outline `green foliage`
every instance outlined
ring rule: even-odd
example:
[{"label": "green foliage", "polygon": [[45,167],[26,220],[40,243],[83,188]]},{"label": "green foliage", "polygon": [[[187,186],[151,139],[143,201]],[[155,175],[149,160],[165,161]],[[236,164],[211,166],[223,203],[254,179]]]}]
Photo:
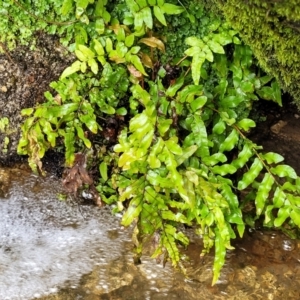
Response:
[{"label": "green foliage", "polygon": [[[235,29],[239,31],[244,41],[250,46],[263,69],[276,78],[280,83],[281,87],[290,93],[293,97],[295,102],[299,108],[300,102],[300,81],[299,68],[300,64],[299,35],[300,28],[299,23],[300,18],[299,3],[297,0],[285,1],[277,1],[257,0],[245,2],[240,0],[227,1],[219,0],[211,0],[213,5],[217,5],[228,21]],[[268,91],[266,89],[263,93]]]},{"label": "green foliage", "polygon": [[8,145],[10,141],[9,137],[7,136],[9,133],[9,119],[6,117],[2,117],[4,118],[0,118],[0,133],[6,134],[5,135],[1,146],[2,150],[3,153],[7,153],[8,149]]},{"label": "green foliage", "polygon": [[[69,42],[71,38],[71,34],[69,25],[77,21],[75,18],[69,14],[61,14],[61,10],[64,0],[58,0],[26,1],[18,1],[4,0],[1,2],[0,15],[0,31],[1,33],[0,42],[5,43],[9,49],[15,48],[17,43],[25,44],[29,44],[29,40],[33,46],[34,44],[33,37],[36,32],[40,30],[45,30],[52,34],[58,34],[65,35],[65,41]],[[74,30],[73,25],[71,30]]]},{"label": "green foliage", "polygon": [[9,124],[9,119],[6,117],[2,117],[4,118],[0,118],[0,131],[1,133],[5,133],[7,128],[8,128]]},{"label": "green foliage", "polygon": [[[135,225],[133,236],[137,258],[141,255],[145,244],[152,238],[156,247],[152,257],[169,259],[174,266],[180,264],[181,248],[187,246],[189,242],[180,225],[192,226],[203,239],[204,245],[201,256],[215,248],[213,285],[217,281],[225,259],[226,249],[232,249],[231,242],[237,235],[243,236],[245,225],[262,217],[266,226],[280,227],[286,230],[299,226],[299,178],[291,167],[281,164],[283,158],[275,153],[261,153],[261,148],[247,138],[246,134],[256,123],[248,118],[252,103],[261,97],[281,103],[280,91],[277,82],[269,76],[261,76],[261,71],[253,63],[252,53],[249,47],[241,43],[236,31],[195,2],[185,6],[173,1],[169,3],[159,0],[136,1],[128,0],[113,4],[108,1],[78,1],[66,0],[54,7],[69,21],[75,20],[67,31],[75,42],[70,48],[74,50],[77,60],[63,72],[59,80],[50,84],[57,94],[45,93],[46,102],[34,108],[25,109],[22,113],[26,116],[18,149],[20,154],[28,154],[31,167],[36,171],[42,171],[41,160],[47,150],[56,147],[64,147],[67,168],[73,165],[76,152],[91,148],[95,150],[94,156],[99,174],[97,190],[105,203],[115,205],[114,211],[123,213],[122,226]],[[176,50],[172,42],[173,34],[167,35],[168,26],[181,37],[185,35],[185,46]],[[193,25],[181,33],[176,26],[183,23],[190,24],[202,24],[199,35]],[[246,214],[242,209],[250,203],[255,209]],[[239,191],[247,196],[238,199]],[[174,15],[171,24],[169,15]],[[172,59],[166,63],[166,56]],[[114,128],[109,127],[110,122],[114,124]]]},{"label": "green foliage", "polygon": [[57,140],[62,139],[65,147],[66,166],[69,167],[73,164],[75,156],[75,146],[82,148],[91,148],[92,144],[88,137],[89,133],[96,134],[101,127],[97,121],[97,117],[101,117],[105,114],[114,114],[118,105],[118,97],[123,97],[128,88],[128,79],[121,78],[125,73],[125,69],[120,66],[116,65],[112,68],[109,64],[105,64],[102,71],[105,75],[99,80],[92,78],[92,73],[82,74],[73,74],[71,78],[65,79],[63,73],[61,80],[50,85],[58,94],[54,97],[48,92],[44,95],[49,100],[35,109],[31,108],[22,110],[22,115],[27,117],[22,127],[22,135],[18,147],[18,153],[24,155],[29,155],[29,163],[33,170],[38,171],[42,171],[41,159],[49,148],[57,146]]}]

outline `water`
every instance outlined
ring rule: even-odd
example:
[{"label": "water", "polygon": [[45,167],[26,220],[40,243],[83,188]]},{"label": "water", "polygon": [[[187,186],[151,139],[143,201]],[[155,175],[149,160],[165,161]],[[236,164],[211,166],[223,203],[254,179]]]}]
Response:
[{"label": "water", "polygon": [[13,182],[7,199],[1,199],[0,204],[0,299],[29,299],[57,291],[58,287],[67,281],[71,285],[76,285],[83,274],[90,272],[95,265],[100,265],[117,258],[124,252],[123,245],[129,238],[129,233],[120,234],[113,240],[108,236],[108,232],[115,230],[119,227],[117,218],[112,217],[108,209],[100,209],[90,206],[80,206],[64,202],[58,201],[56,195],[59,191],[59,181],[49,178],[44,182],[40,179],[32,175],[25,174],[27,180]]},{"label": "water", "polygon": [[103,299],[123,300],[146,299],[156,300],[171,299],[300,299],[299,287],[300,283],[300,244],[277,232],[248,231],[244,239],[234,242],[236,250],[228,252],[226,264],[216,285],[211,288],[213,254],[200,260],[201,241],[191,234],[191,245],[185,252],[191,259],[185,262],[188,278],[168,265],[164,268],[146,255],[142,257],[142,265],[133,265],[131,234],[130,230],[120,227],[119,218],[111,215],[109,208],[100,209],[93,206],[79,206],[73,202],[57,201],[57,195],[60,191],[60,182],[54,178],[41,179],[21,170],[0,170],[0,300],[60,299],[67,300],[86,299],[90,300]]}]

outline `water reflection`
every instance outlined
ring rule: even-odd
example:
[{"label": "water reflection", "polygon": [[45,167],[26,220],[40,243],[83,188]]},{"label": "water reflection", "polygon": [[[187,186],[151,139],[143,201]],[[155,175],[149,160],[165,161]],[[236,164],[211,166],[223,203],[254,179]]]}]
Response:
[{"label": "water reflection", "polygon": [[60,182],[52,178],[41,179],[20,170],[0,171],[0,189],[6,190],[0,196],[0,300],[29,299],[68,300],[85,299],[89,300],[104,299],[122,300],[147,299],[181,299],[299,299],[300,269],[299,242],[290,240],[280,233],[252,231],[247,233],[244,239],[235,242],[236,250],[228,252],[226,265],[217,284],[211,288],[211,282],[213,255],[200,259],[201,241],[190,232],[191,244],[186,252],[191,259],[185,263],[188,279],[168,265],[164,268],[145,255],[142,259],[142,264],[137,266],[132,263],[130,230],[120,228],[118,218],[111,216],[109,209],[101,209],[89,206],[79,206],[71,203],[58,201],[56,195],[60,190]]}]

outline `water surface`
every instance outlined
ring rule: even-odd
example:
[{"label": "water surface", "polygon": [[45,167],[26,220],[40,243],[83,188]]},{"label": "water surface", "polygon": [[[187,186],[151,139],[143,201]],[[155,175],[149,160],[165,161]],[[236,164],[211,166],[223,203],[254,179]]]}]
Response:
[{"label": "water surface", "polygon": [[234,242],[236,250],[228,252],[227,261],[219,281],[215,286],[211,288],[212,262],[214,256],[210,255],[200,260],[201,241],[190,232],[191,245],[185,252],[191,258],[185,262],[188,278],[167,264],[164,268],[146,255],[142,259],[142,264],[134,266],[132,258],[132,246],[130,229],[125,229],[119,226],[120,217],[111,215],[109,208],[99,208],[87,205],[78,205],[71,201],[59,201],[56,196],[61,190],[60,181],[50,177],[43,179],[18,169],[0,170],[0,300],[60,299],[67,300],[85,299],[89,300],[100,299],[126,300],[139,299],[264,299],[300,299],[300,265],[299,242],[291,240],[282,234],[272,231],[248,231],[244,239]]}]

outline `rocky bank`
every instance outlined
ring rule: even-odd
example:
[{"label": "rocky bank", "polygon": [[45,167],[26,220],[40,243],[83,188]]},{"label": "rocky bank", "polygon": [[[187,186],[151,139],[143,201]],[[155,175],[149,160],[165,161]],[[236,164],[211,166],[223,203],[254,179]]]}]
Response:
[{"label": "rocky bank", "polygon": [[[0,44],[0,51],[3,50],[0,56],[0,164],[4,165],[8,165],[22,159],[16,155],[17,151],[18,140],[20,136],[20,126],[22,122],[21,110],[28,107],[32,107],[44,101],[44,92],[48,90],[50,82],[57,80],[62,72],[74,59],[67,49],[60,45],[59,41],[56,37],[39,34],[36,37],[36,46],[32,51],[29,47],[21,46],[10,52],[4,46]],[[5,117],[10,121],[8,125],[1,124]]]}]

